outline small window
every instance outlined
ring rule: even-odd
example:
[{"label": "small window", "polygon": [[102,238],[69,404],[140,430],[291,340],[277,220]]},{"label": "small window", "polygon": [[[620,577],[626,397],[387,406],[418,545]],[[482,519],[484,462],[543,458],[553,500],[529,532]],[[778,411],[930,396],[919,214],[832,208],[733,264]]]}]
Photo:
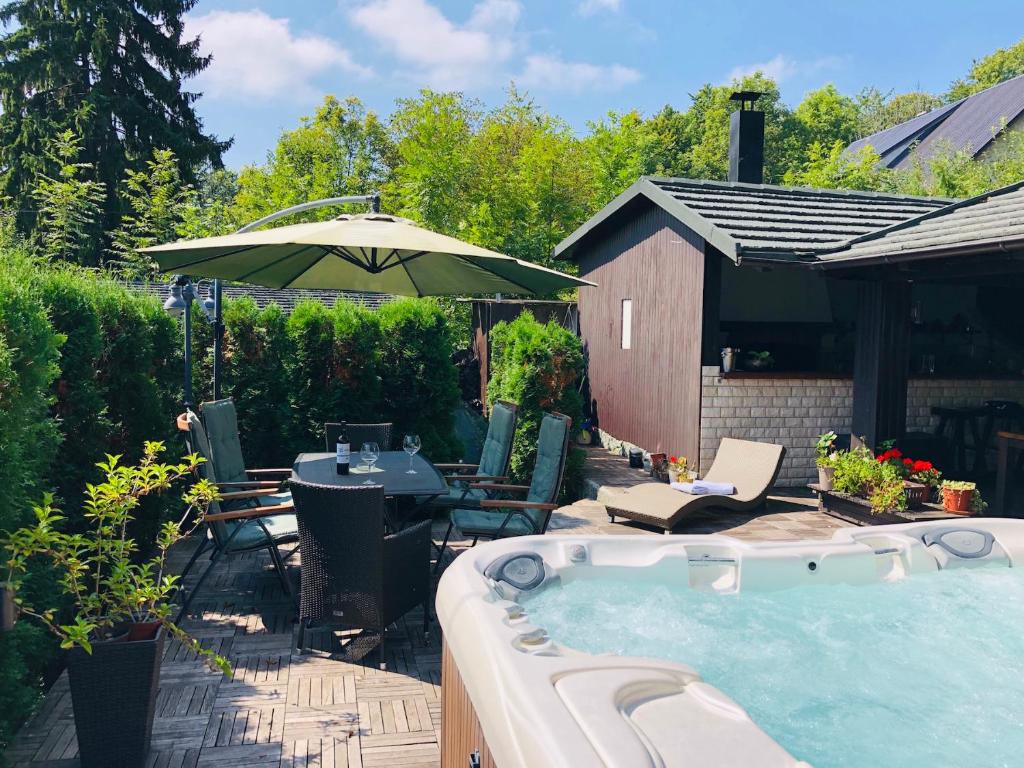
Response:
[{"label": "small window", "polygon": [[631,349],[632,314],[632,299],[622,299],[621,336],[621,349]]}]

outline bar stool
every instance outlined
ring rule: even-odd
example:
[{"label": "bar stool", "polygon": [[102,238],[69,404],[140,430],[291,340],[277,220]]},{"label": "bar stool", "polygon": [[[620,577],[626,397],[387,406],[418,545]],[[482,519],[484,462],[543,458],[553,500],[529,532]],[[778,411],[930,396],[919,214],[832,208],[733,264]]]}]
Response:
[{"label": "bar stool", "polygon": [[[963,474],[972,473],[976,475],[983,473],[985,469],[985,444],[980,421],[989,415],[989,408],[985,406],[957,407],[933,406],[930,412],[940,418],[934,434],[945,438],[947,430],[951,433],[949,439],[952,456],[953,472]],[[967,454],[968,449],[974,451],[973,470],[968,468]],[[970,432],[970,443],[966,440]]]}]

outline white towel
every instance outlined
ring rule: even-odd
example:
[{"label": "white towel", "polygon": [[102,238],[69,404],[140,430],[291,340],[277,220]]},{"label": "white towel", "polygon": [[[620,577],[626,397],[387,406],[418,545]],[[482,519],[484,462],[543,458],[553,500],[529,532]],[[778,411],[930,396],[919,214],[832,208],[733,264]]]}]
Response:
[{"label": "white towel", "polygon": [[688,493],[692,495],[734,495],[736,491],[733,484],[709,482],[707,481],[697,480],[691,483],[672,483],[671,488]]}]

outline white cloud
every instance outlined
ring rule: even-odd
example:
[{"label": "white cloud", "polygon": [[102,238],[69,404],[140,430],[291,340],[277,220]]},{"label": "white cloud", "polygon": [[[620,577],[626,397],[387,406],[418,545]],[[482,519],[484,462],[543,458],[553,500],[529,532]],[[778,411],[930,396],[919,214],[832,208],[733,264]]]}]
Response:
[{"label": "white cloud", "polygon": [[204,54],[213,53],[214,58],[210,66],[196,78],[197,83],[207,95],[231,99],[284,97],[305,101],[317,93],[311,81],[317,76],[336,70],[362,77],[369,75],[371,70],[356,63],[349,52],[330,39],[312,34],[293,34],[288,18],[274,18],[259,10],[237,12],[213,11],[203,15],[186,16],[186,33],[188,37],[201,36],[201,50]]},{"label": "white cloud", "polygon": [[622,6],[622,0],[581,0],[578,4],[577,8],[580,14],[585,16],[589,16],[599,12],[617,12],[621,10]]},{"label": "white cloud", "polygon": [[809,61],[798,61],[780,53],[768,61],[746,65],[738,66],[732,69],[726,81],[731,82],[753,74],[758,71],[777,83],[781,83],[798,75],[805,75],[825,69],[833,68],[841,63],[842,58],[834,56],[827,56]]},{"label": "white cloud", "polygon": [[374,0],[354,9],[350,15],[352,23],[376,41],[399,60],[416,69],[415,76],[435,88],[461,88],[489,81],[500,67],[512,57],[518,47],[515,32],[522,8],[518,0],[482,0],[474,6],[467,21],[462,24],[453,23],[435,6],[424,0]]},{"label": "white cloud", "polygon": [[615,90],[641,80],[641,72],[619,64],[605,65],[566,61],[557,56],[535,54],[527,57],[524,72],[515,80],[529,87],[548,90],[563,90],[577,92],[588,90]]}]

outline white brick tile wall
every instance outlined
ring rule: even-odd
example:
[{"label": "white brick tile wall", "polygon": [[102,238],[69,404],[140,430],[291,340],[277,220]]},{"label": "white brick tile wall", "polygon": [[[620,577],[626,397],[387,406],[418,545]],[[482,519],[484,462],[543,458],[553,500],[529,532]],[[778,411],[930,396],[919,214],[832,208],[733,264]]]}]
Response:
[{"label": "white brick tile wall", "polygon": [[[851,380],[802,378],[796,379],[742,378],[722,379],[718,367],[703,367],[702,372],[703,393],[701,414],[700,467],[703,472],[709,467],[721,438],[725,436],[780,443],[787,447],[787,456],[779,478],[779,485],[800,485],[815,480],[814,449],[817,435],[830,429],[840,432],[851,432],[852,384]],[[907,431],[932,431],[938,423],[930,411],[932,406],[976,405],[992,399],[1002,399],[1024,402],[1024,381],[913,379],[908,384]]]}]

